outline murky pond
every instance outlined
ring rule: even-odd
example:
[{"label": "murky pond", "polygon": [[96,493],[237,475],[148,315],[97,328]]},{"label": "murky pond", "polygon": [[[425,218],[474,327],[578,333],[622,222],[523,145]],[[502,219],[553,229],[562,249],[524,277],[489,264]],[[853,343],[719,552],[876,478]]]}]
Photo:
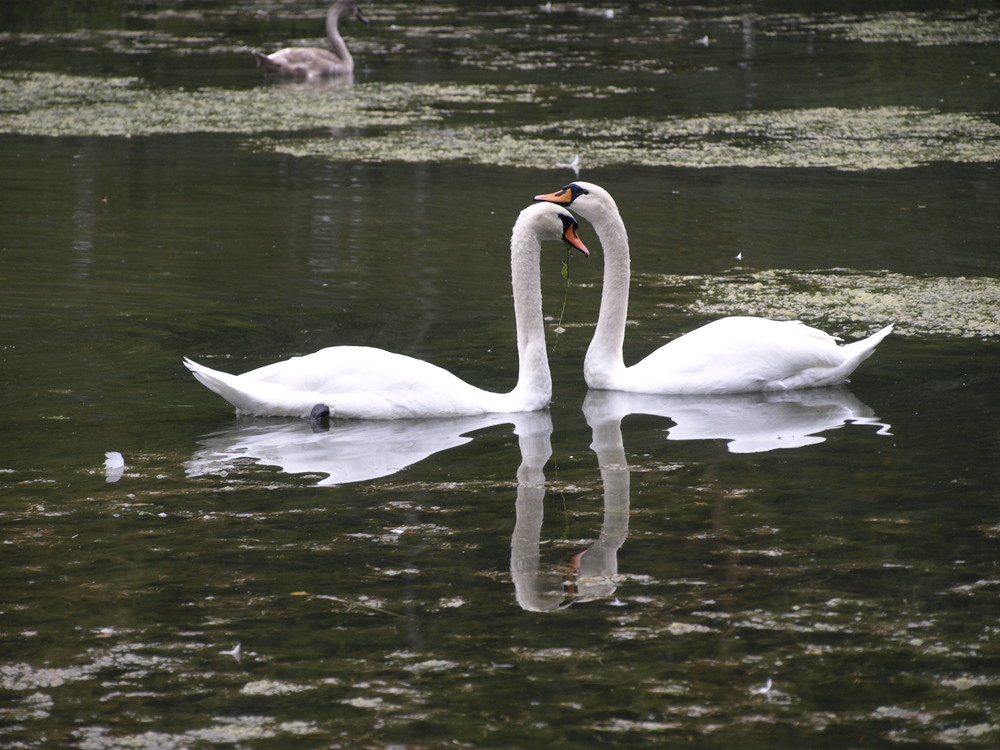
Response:
[{"label": "murky pond", "polygon": [[[4,411],[0,445],[0,745],[7,747],[622,747],[656,743],[708,748],[994,747],[1000,739],[1000,234],[999,13],[988,4],[883,2],[847,12],[837,5],[505,2],[363,3],[371,24],[341,24],[357,65],[352,80],[266,81],[247,50],[322,43],[324,4],[305,0],[9,1],[0,8],[0,331]],[[555,398],[546,412],[426,420],[334,421],[325,432],[302,420],[239,418],[183,368],[185,355],[232,373],[336,344],[367,344],[429,360],[486,389],[509,390],[517,376],[509,265],[510,225],[535,194],[558,189],[577,174],[612,191],[630,232],[633,273],[626,360],[723,314],[799,318],[851,341],[893,321],[898,327],[845,386],[782,394],[685,398],[586,391],[581,366],[599,306],[602,260],[594,228],[581,221],[589,260],[545,245],[541,273]]]}]

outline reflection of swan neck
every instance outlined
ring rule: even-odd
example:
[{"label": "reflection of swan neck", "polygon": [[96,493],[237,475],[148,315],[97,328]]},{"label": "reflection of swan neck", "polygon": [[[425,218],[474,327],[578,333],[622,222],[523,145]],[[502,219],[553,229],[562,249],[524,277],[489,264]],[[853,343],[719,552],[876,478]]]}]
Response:
[{"label": "reflection of swan neck", "polygon": [[617,551],[625,541],[628,531],[628,518],[630,502],[630,470],[625,453],[621,431],[621,417],[591,422],[592,432],[592,448],[598,460],[604,491],[604,518],[599,542],[595,546],[606,550],[609,557],[608,569],[617,572]]},{"label": "reflection of swan neck", "polygon": [[522,458],[517,474],[518,483],[515,510],[516,520],[511,542],[511,573],[518,605],[528,611],[547,611],[557,608],[563,601],[562,591],[557,589],[553,592],[547,578],[540,576],[540,538],[544,512],[545,484],[544,467],[551,455],[551,421],[547,412],[537,412],[520,417],[532,420],[523,427],[515,426]]},{"label": "reflection of swan neck", "polygon": [[339,2],[332,4],[328,11],[326,21],[326,25],[327,33],[332,52],[342,61],[344,68],[344,72],[349,72],[353,70],[353,59],[342,37],[339,32],[338,24],[341,14],[345,12],[342,4]]},{"label": "reflection of swan neck", "polygon": [[588,375],[588,383],[595,387],[601,387],[612,373],[624,370],[623,347],[629,297],[630,269],[629,243],[625,226],[614,201],[608,196],[589,217],[580,211],[593,225],[601,242],[604,255],[604,270],[602,296],[597,326],[585,359],[585,371]]},{"label": "reflection of swan neck", "polygon": [[518,221],[514,228],[511,240],[511,273],[519,363],[519,371],[517,384],[512,395],[512,400],[518,400],[522,394],[542,393],[546,394],[544,401],[538,408],[546,404],[551,393],[551,381],[546,350],[540,275],[540,239],[534,227]]}]

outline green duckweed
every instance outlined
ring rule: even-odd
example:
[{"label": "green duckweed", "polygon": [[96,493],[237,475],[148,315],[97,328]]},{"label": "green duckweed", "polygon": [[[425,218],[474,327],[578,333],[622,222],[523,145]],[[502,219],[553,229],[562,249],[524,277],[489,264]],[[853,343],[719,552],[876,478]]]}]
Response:
[{"label": "green duckweed", "polygon": [[897,334],[905,336],[939,336],[979,338],[1000,336],[1000,280],[982,277],[917,277],[887,272],[860,272],[836,269],[821,271],[768,270],[750,273],[733,272],[727,275],[698,277],[650,276],[636,278],[638,283],[694,287],[700,297],[688,307],[691,313],[710,317],[726,315],[751,315],[783,319],[797,319],[826,328],[832,333],[853,338],[871,332],[873,327],[895,322]]}]

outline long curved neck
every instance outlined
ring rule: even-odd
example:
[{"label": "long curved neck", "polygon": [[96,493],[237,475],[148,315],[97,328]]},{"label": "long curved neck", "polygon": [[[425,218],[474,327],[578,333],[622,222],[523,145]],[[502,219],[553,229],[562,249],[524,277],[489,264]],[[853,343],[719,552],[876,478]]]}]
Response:
[{"label": "long curved neck", "polygon": [[585,370],[588,376],[588,383],[593,387],[611,387],[605,380],[615,373],[624,370],[623,345],[628,306],[630,275],[630,259],[627,232],[616,206],[612,203],[601,211],[600,215],[591,219],[604,251],[604,264],[603,287],[598,322],[585,359]]},{"label": "long curved neck", "polygon": [[551,398],[552,385],[545,340],[540,273],[540,241],[534,232],[524,227],[516,226],[511,239],[511,273],[519,362],[519,369],[517,385],[510,395],[516,399],[523,398],[540,401],[536,408],[542,408]]},{"label": "long curved neck", "polygon": [[591,422],[593,440],[591,446],[597,456],[604,489],[604,518],[598,543],[590,551],[603,555],[603,575],[617,575],[617,553],[627,538],[629,522],[630,488],[630,470],[624,450],[621,428],[622,414],[599,422]]},{"label": "long curved neck", "polygon": [[346,68],[353,68],[353,60],[344,41],[339,32],[338,25],[339,19],[343,11],[342,7],[340,3],[334,3],[329,9],[326,20],[326,27],[332,53],[340,59]]}]

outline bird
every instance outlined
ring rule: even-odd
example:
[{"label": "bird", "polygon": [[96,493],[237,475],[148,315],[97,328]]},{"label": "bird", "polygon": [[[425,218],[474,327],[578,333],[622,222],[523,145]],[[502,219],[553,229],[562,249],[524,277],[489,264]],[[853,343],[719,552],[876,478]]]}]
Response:
[{"label": "bird", "polygon": [[572,160],[567,163],[556,163],[555,167],[568,168],[574,172],[574,178],[578,179],[581,166],[581,162],[579,154],[575,154]]},{"label": "bird", "polygon": [[735,316],[718,319],[668,342],[634,365],[624,366],[623,349],[630,278],[630,259],[627,233],[614,198],[604,189],[590,182],[576,181],[553,193],[535,196],[535,201],[545,201],[570,208],[593,225],[605,254],[605,262],[602,297],[597,326],[585,358],[584,375],[589,388],[658,394],[709,394],[770,392],[841,384],[873,352],[878,344],[894,329],[891,323],[863,340],[840,346],[837,338],[797,321],[779,321],[759,317]]},{"label": "bird", "polygon": [[198,381],[233,405],[238,413],[259,416],[313,417],[321,411],[336,419],[384,419],[446,417],[492,413],[516,413],[544,409],[551,401],[552,385],[546,349],[540,278],[540,242],[561,239],[587,257],[590,253],[578,234],[578,224],[566,209],[552,204],[532,204],[520,212],[511,234],[511,269],[519,367],[516,387],[508,393],[489,392],[469,384],[443,368],[409,356],[365,346],[333,346],[299,357],[294,357],[238,375],[217,371],[185,358],[184,363]]},{"label": "bird", "polygon": [[356,0],[336,0],[329,8],[326,19],[327,33],[332,50],[318,47],[291,47],[282,49],[269,55],[256,51],[251,52],[257,60],[258,65],[268,73],[287,76],[302,76],[310,78],[325,76],[336,76],[352,74],[354,67],[354,61],[338,29],[339,18],[352,14],[366,25],[370,22],[364,15]]}]

